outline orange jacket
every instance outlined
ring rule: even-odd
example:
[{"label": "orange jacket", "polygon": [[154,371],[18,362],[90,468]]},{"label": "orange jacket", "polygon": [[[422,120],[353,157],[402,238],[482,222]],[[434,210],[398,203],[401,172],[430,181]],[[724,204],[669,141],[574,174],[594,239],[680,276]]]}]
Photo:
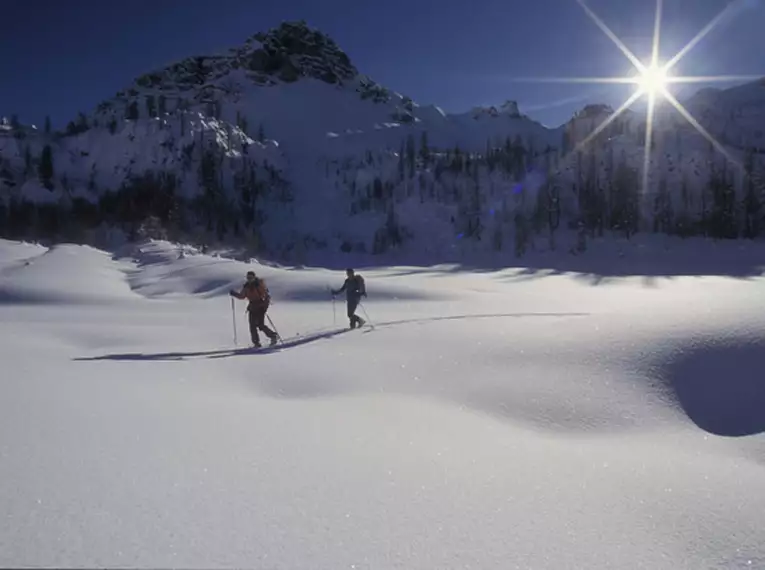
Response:
[{"label": "orange jacket", "polygon": [[270,294],[264,280],[256,277],[254,281],[245,283],[239,293],[234,296],[240,299],[247,299],[251,304],[260,305],[270,305]]}]

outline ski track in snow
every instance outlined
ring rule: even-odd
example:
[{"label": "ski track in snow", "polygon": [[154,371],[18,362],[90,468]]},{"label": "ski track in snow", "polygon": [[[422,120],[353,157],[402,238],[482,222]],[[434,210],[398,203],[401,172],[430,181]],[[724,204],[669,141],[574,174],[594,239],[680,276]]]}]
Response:
[{"label": "ski track in snow", "polygon": [[370,296],[363,304],[374,326],[348,332],[343,299],[333,307],[326,289],[342,283],[342,271],[253,266],[267,281],[275,301],[270,312],[284,343],[256,352],[242,348],[247,339],[243,301],[235,304],[240,347],[234,347],[229,289],[240,285],[248,264],[196,254],[180,256],[174,245],[155,241],[114,255],[81,245],[40,246],[0,241],[0,356],[4,365],[0,388],[0,565],[303,568],[765,568],[765,391],[761,387],[765,358],[763,278],[676,277],[646,287],[640,278],[616,278],[595,285],[572,274],[525,280],[523,271],[466,272],[395,267],[363,270]]}]

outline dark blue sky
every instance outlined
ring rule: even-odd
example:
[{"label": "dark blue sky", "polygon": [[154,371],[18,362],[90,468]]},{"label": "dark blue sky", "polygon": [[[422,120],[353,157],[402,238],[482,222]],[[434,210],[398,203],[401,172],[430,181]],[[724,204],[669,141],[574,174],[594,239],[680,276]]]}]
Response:
[{"label": "dark blue sky", "polygon": [[[86,111],[129,84],[135,76],[187,56],[213,52],[239,44],[255,32],[265,30],[285,20],[302,19],[328,33],[347,52],[359,70],[383,84],[423,103],[434,103],[449,111],[462,111],[479,104],[497,104],[507,99],[518,99],[522,111],[549,125],[558,125],[589,101],[618,105],[630,88],[596,85],[536,84],[513,81],[513,77],[625,75],[631,68],[625,58],[587,16],[575,0],[169,0],[2,0],[4,28],[0,38],[0,114],[17,113],[22,121],[40,124],[47,113],[56,125],[66,124],[79,110]],[[765,0],[738,0],[739,7],[682,60],[676,72],[684,74],[765,74]],[[641,59],[649,55],[655,5],[654,0],[589,0],[589,4]],[[662,33],[662,55],[667,59],[690,39],[731,0],[665,0]]]}]

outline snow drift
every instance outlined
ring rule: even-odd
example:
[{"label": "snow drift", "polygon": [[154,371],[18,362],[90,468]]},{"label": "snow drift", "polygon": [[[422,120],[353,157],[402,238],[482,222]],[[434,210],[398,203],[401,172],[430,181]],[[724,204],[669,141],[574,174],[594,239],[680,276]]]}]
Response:
[{"label": "snow drift", "polygon": [[[34,288],[34,297],[1,304],[0,449],[0,563],[7,565],[88,566],[406,567],[633,568],[753,568],[765,564],[765,532],[759,523],[765,504],[765,431],[759,385],[765,349],[761,342],[763,278],[675,277],[646,286],[640,278],[620,277],[597,284],[571,275],[524,276],[519,270],[468,273],[448,268],[362,268],[371,297],[364,304],[374,326],[346,332],[343,305],[334,308],[325,287],[340,285],[342,272],[262,266],[218,258],[165,242],[150,242],[112,254],[70,245],[51,248],[0,241],[3,292]],[[276,299],[270,313],[285,343],[257,354],[233,346],[228,288],[238,286],[249,267],[264,275]],[[235,311],[240,341],[245,337],[240,302]]]}]

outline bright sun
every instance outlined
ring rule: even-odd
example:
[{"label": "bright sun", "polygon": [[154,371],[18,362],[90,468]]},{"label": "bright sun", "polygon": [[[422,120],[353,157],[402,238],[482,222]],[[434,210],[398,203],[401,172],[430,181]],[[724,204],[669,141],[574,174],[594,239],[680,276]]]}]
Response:
[{"label": "bright sun", "polygon": [[642,70],[640,75],[636,80],[641,91],[649,95],[654,95],[662,91],[665,87],[667,83],[667,72],[662,68],[657,65],[651,65]]}]

